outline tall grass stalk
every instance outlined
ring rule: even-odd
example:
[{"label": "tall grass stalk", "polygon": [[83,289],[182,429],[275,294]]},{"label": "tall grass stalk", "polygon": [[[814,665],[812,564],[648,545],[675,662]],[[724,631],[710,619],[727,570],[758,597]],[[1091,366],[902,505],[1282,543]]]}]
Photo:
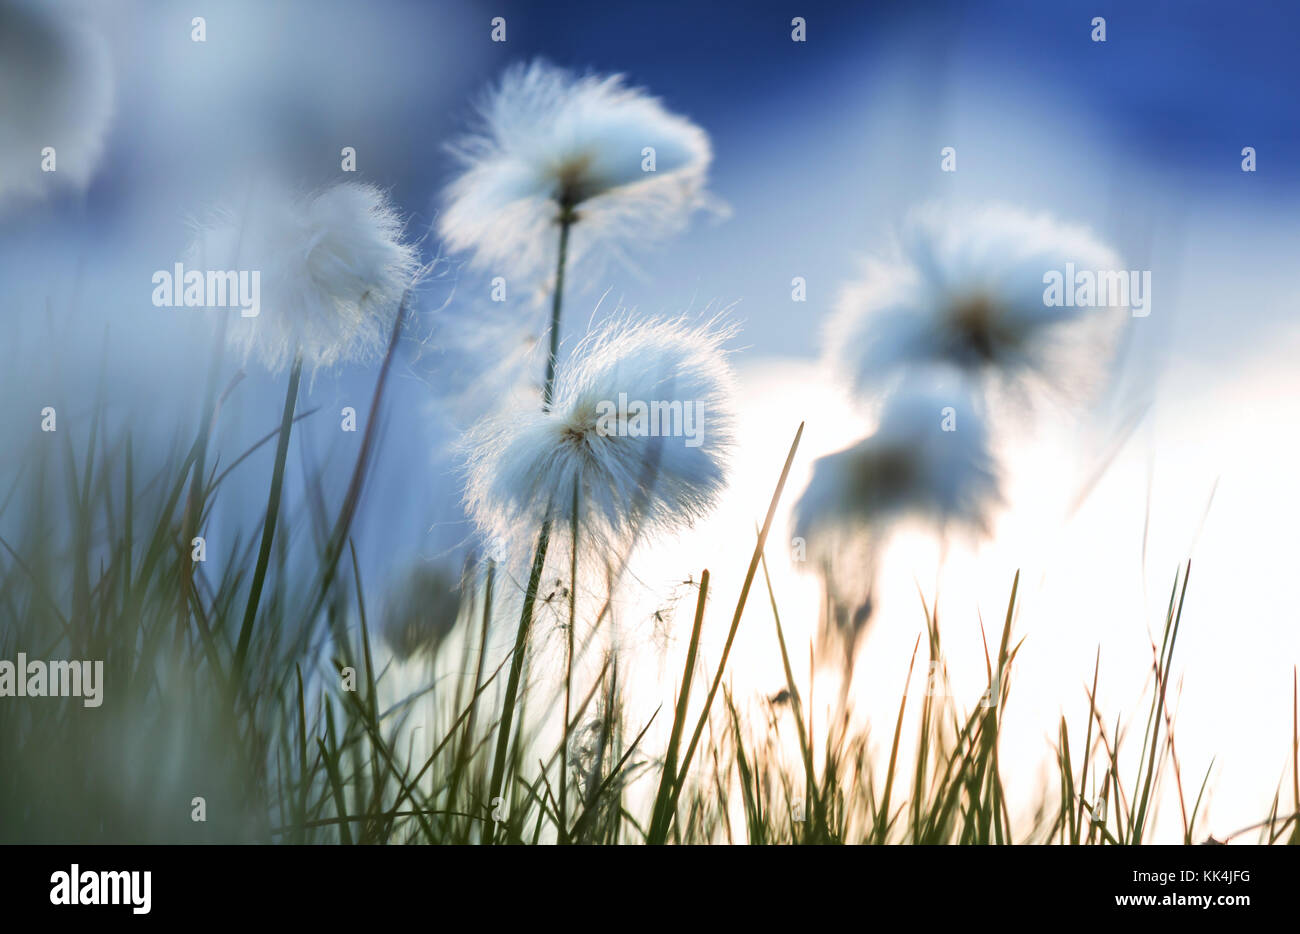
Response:
[{"label": "tall grass stalk", "polygon": [[549,335],[549,349],[543,386],[543,409],[548,411],[552,403],[560,340],[560,328],[569,238],[572,225],[576,222],[576,214],[571,204],[563,203],[560,207],[558,222],[559,228],[558,252]]},{"label": "tall grass stalk", "polygon": [[695,751],[708,720],[713,702],[721,682],[758,564],[802,435],[804,427],[802,422],[797,430],[776,486],[747,571],[717,669],[683,759],[679,773],[673,780],[664,812],[658,823],[657,833],[649,842],[662,843],[671,824],[681,790],[686,780]]},{"label": "tall grass stalk", "polygon": [[568,842],[568,764],[570,744],[570,725],[575,639],[575,631],[577,623],[578,547],[579,484],[575,476],[571,505],[570,533],[571,555],[568,603],[568,625],[566,631],[566,653],[565,658],[563,726],[560,762],[559,795],[559,834],[561,843]]},{"label": "tall grass stalk", "polygon": [[[534,607],[549,545],[551,526],[549,519],[543,523],[538,538],[515,641],[489,790],[489,801],[495,802],[499,795],[505,774],[511,727],[517,702],[519,681],[534,613]],[[558,355],[565,274],[570,228],[577,218],[571,205],[564,203],[560,205],[558,253],[549,335],[549,348],[543,385],[542,404],[543,411],[548,411],[552,405]],[[487,835],[487,842],[493,842],[494,832]],[[567,732],[567,710],[565,726]]]},{"label": "tall grass stalk", "polygon": [[253,578],[236,647],[232,669],[232,680],[237,686],[240,682],[266,576],[276,524],[278,520],[285,465],[303,365],[302,355],[298,355],[293,362],[286,393],[273,467],[262,536]]},{"label": "tall grass stalk", "polygon": [[381,365],[368,413],[361,443],[346,493],[325,548],[324,556],[311,591],[314,596],[305,615],[306,621],[314,618],[321,608],[329,593],[335,577],[337,566],[359,504],[370,461],[378,442],[378,423],[386,388],[406,317],[413,284],[405,292],[397,310],[387,349]]},{"label": "tall grass stalk", "polygon": [[[1002,731],[1021,659],[1018,577],[1011,584],[1002,630],[988,634],[984,696],[953,696],[939,612],[923,602],[924,618],[881,621],[918,632],[912,664],[927,657],[943,675],[928,696],[862,712],[866,724],[816,719],[817,672],[796,684],[787,608],[767,566],[766,523],[759,526],[748,581],[762,569],[777,636],[784,695],[748,698],[725,680],[728,652],[698,672],[715,580],[701,573],[665,748],[647,745],[659,711],[632,723],[628,659],[608,653],[586,672],[578,568],[568,565],[569,600],[563,689],[522,676],[532,615],[508,658],[489,659],[489,632],[499,608],[500,575],[490,563],[486,583],[416,687],[399,689],[375,635],[375,599],[353,551],[348,574],[329,578],[321,611],[298,623],[320,594],[327,553],[305,566],[283,558],[285,536],[277,532],[256,621],[235,668],[258,537],[229,529],[219,560],[200,561],[189,576],[187,499],[197,456],[195,431],[181,429],[169,454],[146,457],[128,433],[113,431],[103,407],[62,437],[32,441],[18,478],[0,491],[0,656],[103,658],[107,689],[101,711],[32,697],[0,703],[0,841],[145,842],[447,843],[561,841],[580,843],[1046,843],[1108,845],[1207,839],[1210,762],[1182,762],[1174,712],[1184,603],[1195,596],[1182,567],[1151,642],[1151,671],[1136,724],[1098,702],[1101,653],[1077,694],[1082,706],[1054,729],[1054,775],[1038,796],[1009,798],[1003,779]],[[1276,796],[1260,802],[1259,820],[1215,838],[1292,844],[1300,840],[1300,689],[1293,671],[1292,734]],[[319,495],[303,498],[322,539],[338,527],[336,511]],[[191,822],[188,808],[196,793],[221,820]],[[732,637],[747,606],[747,587],[729,614]],[[205,509],[220,501],[224,483],[206,482]],[[543,575],[535,553],[529,588],[535,598]],[[560,730],[538,726],[563,705]],[[348,667],[355,668],[355,690],[342,687]],[[511,807],[493,815],[498,796],[511,798]]]}]

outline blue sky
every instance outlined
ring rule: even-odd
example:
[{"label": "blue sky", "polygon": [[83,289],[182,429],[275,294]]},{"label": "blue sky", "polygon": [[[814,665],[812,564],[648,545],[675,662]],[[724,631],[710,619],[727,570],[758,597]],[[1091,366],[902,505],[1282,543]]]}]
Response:
[{"label": "blue sky", "polygon": [[[1140,267],[1155,270],[1157,312],[1149,321],[1138,372],[1148,382],[1172,357],[1230,354],[1240,362],[1289,324],[1292,298],[1280,271],[1296,245],[1291,220],[1300,172],[1294,90],[1300,70],[1291,41],[1300,12],[1274,3],[689,3],[375,2],[316,1],[277,4],[233,1],[209,12],[206,43],[190,42],[190,10],[126,2],[94,5],[93,17],[110,41],[116,66],[116,111],[103,161],[88,190],[10,209],[0,220],[0,261],[18,316],[15,341],[38,339],[50,320],[65,335],[64,364],[37,372],[31,384],[78,393],[102,353],[105,328],[115,343],[109,362],[123,397],[154,400],[164,384],[182,419],[193,409],[195,360],[205,359],[205,331],[148,305],[150,273],[170,265],[189,240],[192,220],[271,167],[309,187],[337,180],[340,146],[358,147],[360,176],[388,188],[418,235],[435,222],[442,188],[454,169],[445,145],[466,127],[475,97],[510,64],[540,56],[576,69],[623,72],[709,131],[715,152],[712,189],[731,209],[727,220],[702,220],[682,237],[570,289],[570,323],[622,305],[664,315],[728,307],[744,327],[734,345],[750,356],[815,357],[821,346],[821,323],[862,257],[882,248],[908,209],[931,200],[1006,201],[1091,226]],[[431,461],[445,488],[450,433],[426,374],[401,382],[396,401],[432,427],[402,436],[398,463]],[[452,258],[418,310],[426,330],[472,318],[484,283]],[[372,373],[345,368],[309,388],[329,404],[367,398]],[[250,371],[241,437],[261,433],[260,399],[276,396],[276,382]],[[1238,168],[1242,145],[1258,147],[1259,171],[1248,175]],[[1228,323],[1220,312],[1225,294],[1248,295]],[[939,172],[939,149],[958,150],[958,172]],[[490,42],[490,19],[507,17],[507,43]],[[808,302],[790,303],[792,277],[808,280]],[[808,42],[789,40],[793,16],[807,19]],[[1092,17],[1107,19],[1107,42],[1091,42]]]}]

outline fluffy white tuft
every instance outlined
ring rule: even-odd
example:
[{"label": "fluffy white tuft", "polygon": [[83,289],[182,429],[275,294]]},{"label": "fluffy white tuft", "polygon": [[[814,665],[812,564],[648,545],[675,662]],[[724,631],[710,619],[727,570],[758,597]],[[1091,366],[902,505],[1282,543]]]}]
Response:
[{"label": "fluffy white tuft", "polygon": [[[703,192],[712,151],[707,133],[689,121],[666,110],[658,99],[624,85],[622,76],[579,76],[538,61],[510,68],[480,106],[481,128],[453,148],[466,168],[448,187],[439,231],[453,250],[472,250],[475,263],[483,267],[525,276],[549,270],[558,243],[554,225],[564,209],[574,209],[577,220],[570,235],[569,261],[578,262],[597,240],[632,238],[640,241],[668,235],[682,228],[694,210],[710,203]],[[655,172],[642,171],[644,148],[655,149]]]},{"label": "fluffy white tuft", "polygon": [[1000,205],[955,213],[932,207],[916,211],[905,223],[890,259],[869,261],[864,278],[844,290],[827,331],[828,350],[855,389],[869,395],[891,385],[910,366],[938,363],[957,367],[988,385],[1024,396],[1039,384],[1066,398],[1088,394],[1105,368],[1125,313],[1118,307],[1051,307],[1044,303],[1044,274],[1051,270],[1064,272],[1066,262],[1081,270],[1120,270],[1118,256],[1083,228],[1060,224],[1045,215],[1033,215]]},{"label": "fluffy white tuft", "polygon": [[[729,327],[693,326],[680,319],[631,323],[616,319],[589,335],[576,349],[558,379],[552,410],[537,411],[532,401],[487,421],[469,432],[466,504],[482,535],[515,549],[531,547],[544,520],[555,524],[554,538],[568,538],[576,483],[579,548],[601,552],[610,559],[623,554],[639,536],[687,528],[713,508],[723,488],[733,433],[733,377],[720,345],[735,332]],[[617,405],[620,392],[631,402],[678,402],[695,406],[698,445],[682,434],[624,435],[601,420],[602,406]],[[627,429],[626,420],[613,423]]]},{"label": "fluffy white tuft", "polygon": [[853,609],[869,601],[877,550],[894,526],[905,519],[920,519],[946,529],[979,533],[988,532],[990,511],[1002,501],[996,466],[991,452],[988,432],[973,398],[956,382],[932,382],[928,377],[923,385],[908,384],[887,398],[879,426],[873,434],[851,446],[817,460],[808,486],[794,508],[795,534],[805,540],[808,558],[826,577],[833,598]]},{"label": "fluffy white tuft", "polygon": [[[113,112],[114,76],[107,42],[86,23],[86,12],[60,4],[0,0],[0,131],[0,197],[44,195],[52,184],[67,182],[84,189],[98,165]],[[42,172],[42,151],[46,146],[55,149],[56,171]]]},{"label": "fluffy white tuft", "polygon": [[261,281],[260,315],[242,318],[236,310],[227,326],[229,343],[246,358],[256,356],[272,373],[281,370],[299,353],[310,371],[340,362],[370,360],[384,350],[399,305],[418,268],[416,249],[402,239],[403,223],[380,188],[346,181],[305,197],[279,192],[255,197],[242,215],[226,212],[201,229],[186,259],[197,268],[259,270]]}]

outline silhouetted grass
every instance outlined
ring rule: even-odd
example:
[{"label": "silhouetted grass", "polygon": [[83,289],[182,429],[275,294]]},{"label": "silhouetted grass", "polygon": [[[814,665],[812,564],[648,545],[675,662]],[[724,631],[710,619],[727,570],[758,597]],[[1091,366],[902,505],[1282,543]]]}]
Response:
[{"label": "silhouetted grass", "polygon": [[[1120,755],[1133,733],[1097,708],[1095,667],[1084,736],[1072,736],[1062,717],[1056,751],[1058,788],[1044,788],[1032,827],[1012,824],[1027,803],[1007,801],[999,759],[999,734],[1012,694],[1019,642],[1013,631],[1019,580],[1012,580],[1002,628],[986,651],[987,690],[964,707],[950,694],[938,618],[928,607],[907,680],[910,688],[919,659],[941,674],[941,690],[905,691],[895,711],[876,711],[870,722],[890,739],[881,769],[845,712],[814,736],[811,698],[802,697],[763,551],[799,441],[796,433],[757,537],[721,655],[711,670],[701,670],[701,633],[720,624],[710,610],[710,573],[701,569],[686,657],[676,691],[647,722],[627,722],[623,698],[626,658],[602,657],[595,678],[576,679],[574,662],[593,648],[575,640],[579,571],[568,568],[565,668],[556,697],[529,676],[528,616],[508,653],[495,658],[489,637],[507,582],[490,561],[477,571],[453,639],[437,650],[458,655],[407,697],[383,703],[392,669],[378,667],[369,595],[355,557],[339,568],[375,439],[367,435],[345,500],[332,513],[319,491],[307,498],[318,535],[316,561],[305,567],[288,559],[289,518],[269,509],[258,534],[235,535],[218,561],[192,562],[190,532],[203,528],[230,472],[249,469],[246,451],[201,479],[210,425],[154,463],[140,463],[129,434],[109,437],[99,407],[77,448],[72,427],[34,440],[0,490],[0,656],[105,660],[104,705],[85,709],[77,699],[4,699],[0,704],[0,838],[6,841],[244,841],[300,843],[998,843],[1133,844],[1147,842],[1162,793],[1173,781],[1186,843],[1206,838],[1198,822],[1209,776],[1185,776],[1178,759],[1168,689],[1191,572],[1181,568],[1172,588],[1160,643],[1152,645],[1152,681],[1136,757]],[[761,569],[786,683],[781,701],[747,717],[727,685],[728,656]],[[1293,701],[1292,801],[1261,802],[1261,823],[1242,831],[1264,842],[1299,842],[1300,722]],[[666,748],[646,748],[651,723],[668,716]],[[915,750],[903,761],[909,711],[917,715]],[[527,584],[533,598],[543,589],[540,559]],[[281,427],[258,442],[281,438],[294,414],[287,404]],[[382,400],[382,381],[372,403],[372,425]],[[191,819],[200,796],[207,820]]]}]

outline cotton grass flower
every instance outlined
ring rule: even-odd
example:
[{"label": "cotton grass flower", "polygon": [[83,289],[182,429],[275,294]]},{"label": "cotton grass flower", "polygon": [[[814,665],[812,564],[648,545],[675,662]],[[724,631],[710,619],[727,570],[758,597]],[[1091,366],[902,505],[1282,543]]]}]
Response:
[{"label": "cotton grass flower", "polygon": [[988,532],[991,510],[1001,502],[998,474],[990,448],[989,436],[974,400],[957,382],[934,382],[927,375],[925,384],[911,383],[888,397],[876,432],[843,450],[816,460],[812,478],[793,510],[795,534],[806,542],[809,561],[824,576],[831,612],[829,631],[823,633],[823,643],[843,643],[847,663],[851,663],[852,650],[871,616],[874,581],[879,552],[888,536],[905,520],[919,520],[944,535],[950,532],[977,534]]},{"label": "cotton grass flower", "polygon": [[[114,75],[107,43],[87,22],[85,11],[64,4],[0,0],[0,141],[0,201],[12,196],[37,196],[46,194],[51,184],[65,182],[81,189],[87,185],[99,163],[113,111]],[[42,171],[45,147],[54,149],[55,172]]]},{"label": "cotton grass flower", "polygon": [[[539,61],[510,68],[480,106],[481,127],[453,147],[465,170],[448,187],[439,232],[454,250],[471,250],[476,265],[505,274],[528,276],[550,267],[559,242],[558,230],[572,224],[575,229],[567,250],[570,263],[587,254],[598,241],[612,238],[644,241],[677,232],[696,209],[708,203],[703,192],[712,151],[707,133],[691,122],[666,110],[658,99],[626,86],[622,76],[580,76]],[[646,146],[654,149],[655,171],[643,170]]]},{"label": "cotton grass flower", "polygon": [[[509,410],[472,430],[468,438],[467,509],[484,536],[497,542],[530,543],[544,523],[554,523],[558,532],[577,524],[580,544],[610,555],[622,554],[639,534],[677,531],[690,526],[713,508],[723,488],[733,433],[731,397],[734,380],[720,345],[734,332],[730,327],[693,326],[680,319],[608,323],[583,340],[558,380],[553,408],[545,412],[526,406]],[[639,421],[640,402],[657,415]]]},{"label": "cotton grass flower", "polygon": [[[226,213],[200,231],[186,261],[206,271],[237,270],[258,275],[257,315],[220,318],[229,341],[247,359],[255,355],[273,373],[291,364],[270,482],[263,533],[234,657],[232,681],[237,681],[246,657],[269,562],[282,491],[283,478],[302,370],[375,357],[397,332],[402,302],[417,273],[416,250],[401,239],[402,223],[382,192],[373,186],[347,182],[301,198],[278,191],[255,193],[242,215]],[[384,367],[375,394],[380,396],[388,369]],[[354,473],[354,485],[365,463],[363,454]]]},{"label": "cotton grass flower", "polygon": [[[722,482],[722,453],[730,439],[729,417],[720,406],[728,372],[718,348],[721,338],[668,323],[599,334],[579,348],[586,358],[572,366],[556,392],[566,266],[587,256],[597,242],[616,250],[620,239],[643,241],[677,231],[704,201],[703,188],[712,152],[704,132],[640,91],[625,88],[621,76],[578,77],[540,62],[511,69],[480,107],[481,130],[455,147],[465,170],[447,189],[440,231],[452,250],[470,250],[475,264],[518,279],[554,268],[549,339],[540,415],[529,411],[472,433],[467,501],[483,533],[496,544],[516,545],[537,536],[508,680],[489,787],[489,799],[501,790],[522,663],[554,521],[570,526],[570,583],[576,579],[579,541],[625,552],[641,528],[680,528],[713,504]],[[640,402],[675,401],[700,406],[709,439],[696,446],[683,437],[604,432],[597,408],[618,398],[621,391]],[[573,662],[574,599],[571,586],[568,666]],[[566,676],[565,731],[567,741],[570,681]],[[693,342],[676,348],[661,343],[679,339]],[[565,797],[566,780],[561,783],[561,813]]]},{"label": "cotton grass flower", "polygon": [[1046,215],[1032,215],[1008,207],[993,206],[965,212],[928,208],[914,213],[904,225],[891,258],[871,260],[862,279],[843,291],[826,335],[830,352],[855,389],[871,395],[892,384],[910,367],[938,363],[957,367],[989,389],[1004,390],[1026,402],[1042,387],[1061,399],[1088,395],[1109,361],[1125,313],[1122,307],[1051,307],[1044,302],[1044,274],[1065,271],[1067,262],[1079,270],[1120,270],[1118,256],[1083,228],[1061,224]]},{"label": "cotton grass flower", "polygon": [[458,621],[462,602],[462,574],[441,563],[424,563],[406,572],[385,603],[382,630],[383,639],[399,660],[406,660],[419,655],[432,657]]},{"label": "cotton grass flower", "polygon": [[304,197],[279,190],[255,194],[244,212],[222,211],[213,222],[201,227],[185,261],[209,269],[244,269],[261,271],[261,312],[255,317],[234,316],[226,325],[229,344],[246,359],[256,357],[270,372],[279,372],[299,356],[311,371],[343,362],[366,362],[380,355],[387,344],[401,300],[417,274],[417,250],[402,239],[403,223],[383,192],[372,185],[345,181]]}]

